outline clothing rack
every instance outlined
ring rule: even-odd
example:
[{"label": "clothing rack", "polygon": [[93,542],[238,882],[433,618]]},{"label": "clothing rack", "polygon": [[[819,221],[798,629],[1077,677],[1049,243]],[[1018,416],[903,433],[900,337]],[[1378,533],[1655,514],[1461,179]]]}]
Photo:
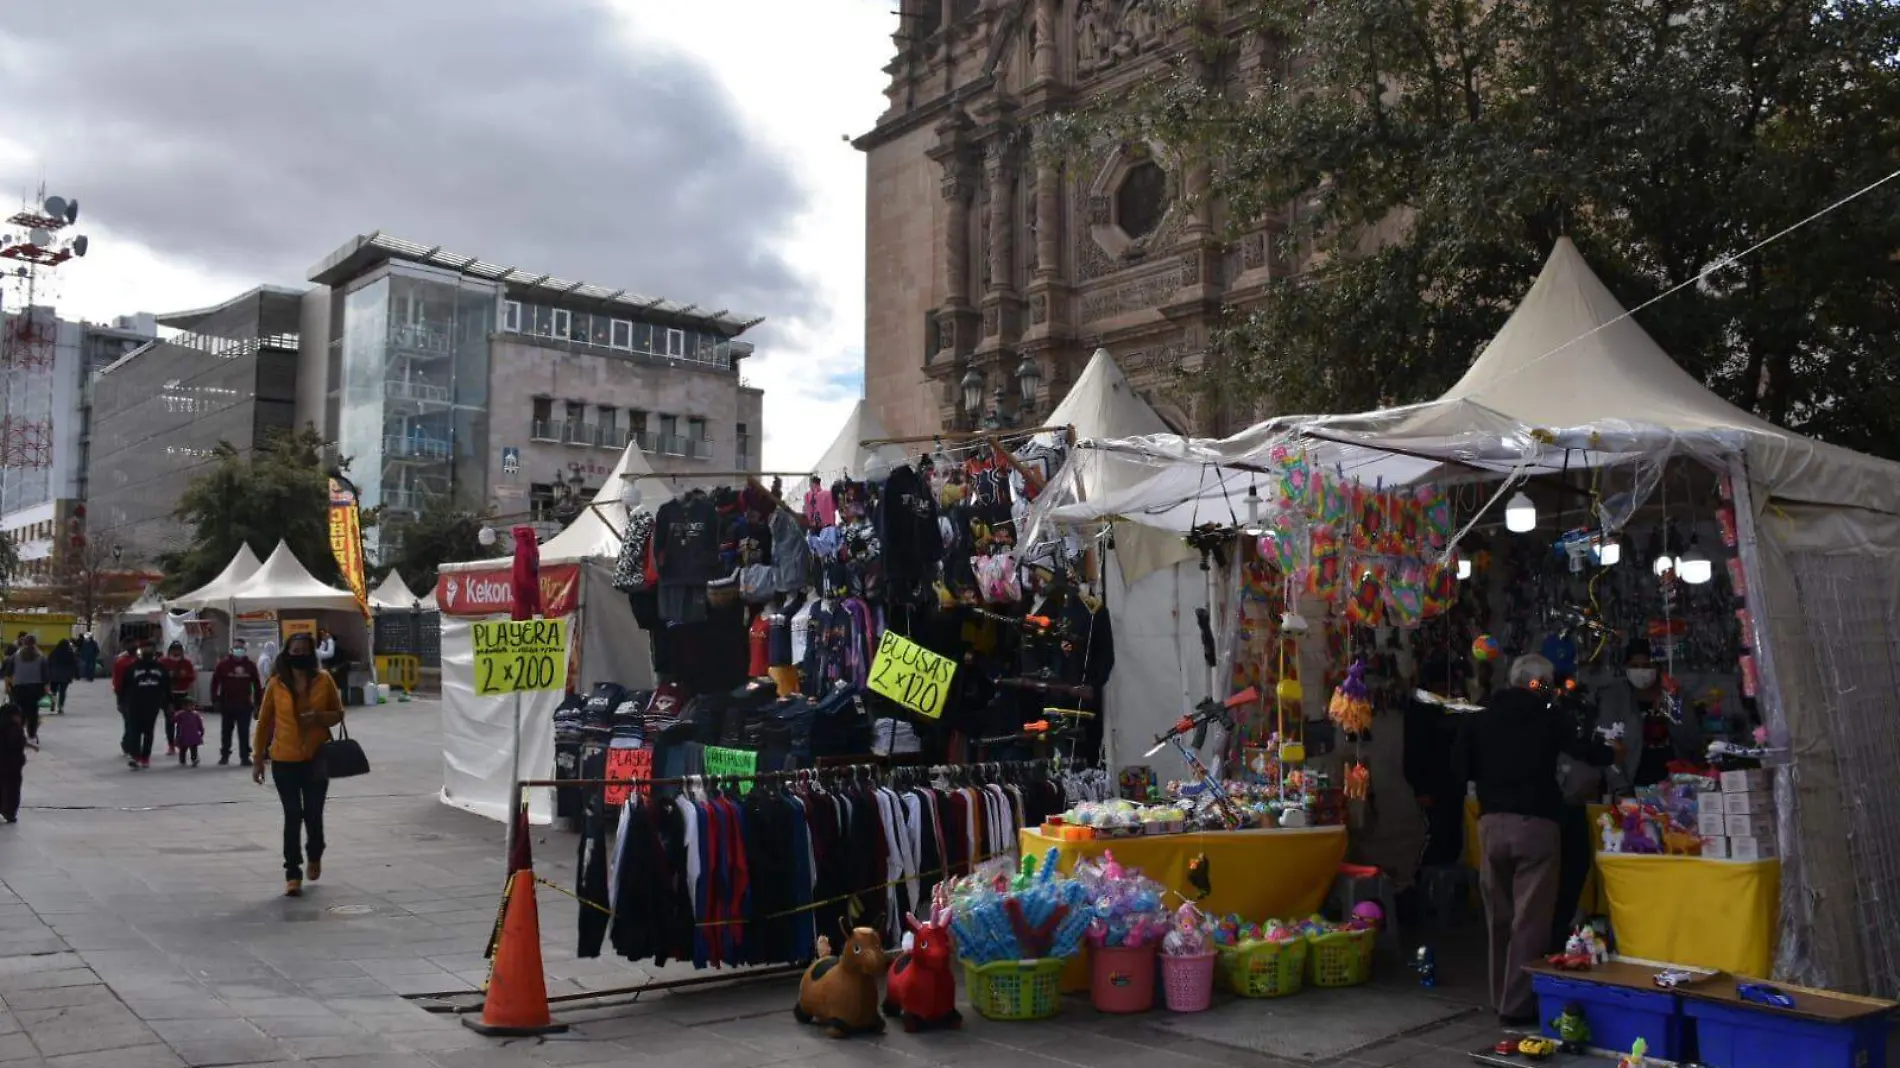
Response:
[{"label": "clothing rack", "polygon": [[881,445],[904,445],[911,444],[981,442],[993,437],[1027,437],[1045,433],[1069,432],[1073,429],[1067,424],[1015,429],[964,431],[945,431],[933,434],[886,438],[864,439],[859,442],[859,447],[871,447]]},{"label": "clothing rack", "polygon": [[[917,772],[923,765],[887,767],[875,764],[851,764],[828,767],[735,775],[704,775],[657,778],[604,779],[519,780],[516,789],[545,788],[674,787],[742,782],[766,783],[779,782],[809,782],[824,778],[852,777],[859,780],[888,775],[895,771]],[[1061,762],[1050,757],[1029,760],[972,762],[967,764],[930,765],[925,771],[931,776],[975,773],[981,775],[999,776],[1008,771],[1032,771],[1051,772],[1059,770]]]}]

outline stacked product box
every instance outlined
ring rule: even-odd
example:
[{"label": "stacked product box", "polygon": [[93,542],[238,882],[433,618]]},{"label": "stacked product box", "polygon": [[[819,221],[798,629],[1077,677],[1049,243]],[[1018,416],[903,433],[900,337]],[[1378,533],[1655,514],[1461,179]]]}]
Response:
[{"label": "stacked product box", "polygon": [[1769,773],[1765,768],[1721,772],[1719,792],[1705,792],[1698,796],[1698,831],[1703,840],[1703,856],[1737,860],[1761,860],[1778,856],[1772,789]]}]

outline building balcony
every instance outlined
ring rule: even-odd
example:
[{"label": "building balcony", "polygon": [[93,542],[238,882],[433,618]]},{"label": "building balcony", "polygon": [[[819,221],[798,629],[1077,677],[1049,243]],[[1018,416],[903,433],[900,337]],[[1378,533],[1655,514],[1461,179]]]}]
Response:
[{"label": "building balcony", "polygon": [[531,425],[531,440],[547,442],[558,442],[562,440],[562,434],[566,424],[558,422],[542,420],[534,420]]},{"label": "building balcony", "polygon": [[410,380],[393,380],[385,383],[385,396],[391,400],[422,405],[446,406],[453,403],[452,393],[449,387]]},{"label": "building balcony", "polygon": [[404,460],[428,462],[438,462],[450,460],[452,450],[449,441],[419,435],[412,435],[405,437],[385,437],[383,444],[385,460]]},{"label": "building balcony", "polygon": [[667,456],[683,457],[689,455],[687,438],[676,435],[661,435],[658,442],[659,447],[654,451]]},{"label": "building balcony", "polygon": [[386,489],[382,494],[382,503],[387,510],[421,513],[426,510],[434,495],[427,491],[412,489]]},{"label": "building balcony", "polygon": [[714,458],[714,451],[713,442],[709,439],[687,439],[688,455],[694,459],[705,460],[710,460]]},{"label": "building balcony", "polygon": [[590,446],[597,444],[600,439],[599,428],[593,423],[563,423],[561,440],[565,445]]},{"label": "building balcony", "polygon": [[392,325],[389,331],[389,346],[392,351],[415,355],[432,356],[445,356],[453,354],[453,337],[446,329],[418,324]]}]

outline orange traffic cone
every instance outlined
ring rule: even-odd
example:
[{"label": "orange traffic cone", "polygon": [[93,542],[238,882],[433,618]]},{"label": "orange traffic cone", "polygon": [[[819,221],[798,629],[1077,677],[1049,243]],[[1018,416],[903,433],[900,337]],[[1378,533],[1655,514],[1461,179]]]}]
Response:
[{"label": "orange traffic cone", "polygon": [[520,870],[511,875],[499,940],[480,1018],[462,1016],[463,1022],[474,1031],[487,1036],[515,1037],[564,1032],[568,1026],[551,1020],[541,955],[538,913],[531,870]]}]

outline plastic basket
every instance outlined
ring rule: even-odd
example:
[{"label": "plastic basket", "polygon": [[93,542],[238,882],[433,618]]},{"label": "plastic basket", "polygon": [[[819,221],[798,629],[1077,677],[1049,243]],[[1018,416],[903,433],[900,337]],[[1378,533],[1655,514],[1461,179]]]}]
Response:
[{"label": "plastic basket", "polygon": [[1361,985],[1370,979],[1372,957],[1376,946],[1376,930],[1368,928],[1356,931],[1340,931],[1307,937],[1311,947],[1308,959],[1307,979],[1315,988],[1335,988]]},{"label": "plastic basket", "polygon": [[1098,1012],[1126,1014],[1148,1012],[1153,1006],[1158,943],[1151,942],[1138,948],[1100,946],[1091,948],[1091,1001]]},{"label": "plastic basket", "polygon": [[1168,1009],[1175,1012],[1199,1012],[1208,1009],[1211,1003],[1218,954],[1211,951],[1203,954],[1183,956],[1163,956],[1161,960],[1165,1003]]},{"label": "plastic basket", "polygon": [[979,965],[963,959],[966,994],[973,1008],[986,1019],[1009,1021],[1046,1019],[1055,1016],[1060,1008],[1060,976],[1068,960],[1062,958],[1047,958],[1042,960],[1002,961]]},{"label": "plastic basket", "polygon": [[1219,950],[1219,971],[1231,991],[1241,997],[1262,999],[1281,997],[1296,993],[1302,989],[1304,968],[1308,953],[1307,941],[1301,939],[1285,942],[1261,942],[1245,949],[1224,947]]}]

